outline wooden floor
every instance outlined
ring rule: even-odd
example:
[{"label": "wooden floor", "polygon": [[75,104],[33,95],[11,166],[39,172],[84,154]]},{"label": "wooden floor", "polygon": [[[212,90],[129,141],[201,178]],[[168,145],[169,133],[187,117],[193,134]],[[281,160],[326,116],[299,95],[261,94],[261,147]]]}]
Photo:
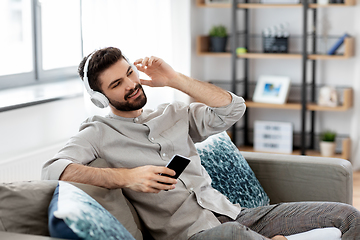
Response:
[{"label": "wooden floor", "polygon": [[360,171],[358,171],[353,173],[353,206],[359,210],[360,210]]}]

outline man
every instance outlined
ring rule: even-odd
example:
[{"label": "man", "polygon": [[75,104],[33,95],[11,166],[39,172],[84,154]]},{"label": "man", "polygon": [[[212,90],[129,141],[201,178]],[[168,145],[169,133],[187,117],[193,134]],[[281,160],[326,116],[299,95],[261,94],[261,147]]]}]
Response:
[{"label": "man", "polygon": [[[241,118],[245,110],[244,99],[213,85],[193,79],[176,72],[162,59],[154,57],[136,60],[133,66],[124,58],[120,50],[115,48],[104,48],[83,59],[79,67],[79,73],[84,82],[88,81],[94,96],[101,95],[93,101],[103,106],[109,104],[112,113],[105,117],[94,116],[84,122],[79,131],[54,158],[45,163],[43,170],[43,179],[56,179],[90,184],[107,188],[122,188],[125,195],[132,203],[155,239],[221,239],[240,239],[266,239],[262,235],[276,239],[286,239],[281,236],[275,236],[301,232],[320,227],[334,226],[341,227],[344,235],[355,236],[355,225],[359,223],[350,217],[356,215],[355,220],[359,216],[358,212],[349,206],[331,206],[331,213],[346,212],[336,217],[341,219],[344,214],[351,221],[340,223],[314,221],[297,227],[298,221],[286,227],[277,226],[274,230],[272,224],[265,224],[266,216],[272,216],[272,220],[278,224],[284,219],[284,215],[292,211],[299,210],[299,205],[270,206],[253,211],[248,209],[241,210],[239,205],[230,203],[225,196],[212,188],[210,177],[201,165],[194,143],[204,140],[209,136],[227,129]],[[146,97],[141,84],[153,87],[167,86],[180,90],[197,101],[189,105],[181,103],[163,104],[154,110],[145,110]],[[191,162],[178,180],[159,174],[175,175],[174,171],[164,167],[175,153],[191,158]],[[110,167],[103,169],[84,166],[97,158],[104,158]],[[325,206],[315,204],[302,206],[315,215]],[[152,80],[143,80],[136,74],[137,70],[144,72]],[[283,215],[278,213],[277,208],[282,209]],[[261,235],[251,230],[247,227],[257,230]]]}]

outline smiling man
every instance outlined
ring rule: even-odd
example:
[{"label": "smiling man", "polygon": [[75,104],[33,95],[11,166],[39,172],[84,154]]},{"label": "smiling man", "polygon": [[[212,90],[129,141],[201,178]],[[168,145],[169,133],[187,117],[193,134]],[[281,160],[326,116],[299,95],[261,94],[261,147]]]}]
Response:
[{"label": "smiling man", "polygon": [[[160,58],[154,57],[139,59],[132,64],[124,58],[120,49],[110,47],[99,50],[83,59],[79,67],[79,74],[89,89],[94,103],[101,102],[102,107],[109,105],[111,111],[107,117],[92,116],[82,124],[78,133],[51,159],[44,164],[42,174],[43,179],[56,179],[84,183],[111,189],[120,188],[135,208],[152,235],[156,239],[189,239],[193,240],[226,239],[286,239],[276,234],[287,235],[321,227],[339,227],[347,240],[359,235],[359,211],[347,205],[318,203],[283,204],[253,209],[243,209],[237,204],[233,204],[223,195],[211,187],[211,179],[203,167],[194,143],[202,141],[209,136],[226,130],[240,119],[245,111],[245,103],[244,99],[211,84],[199,81],[177,72]],[[142,85],[153,87],[172,87],[185,93],[197,101],[188,105],[180,102],[162,104],[155,110],[144,109],[146,98]],[[164,167],[175,154],[184,155],[192,160],[178,180],[163,175],[175,175],[174,170]],[[98,158],[103,158],[108,164],[110,168],[94,168],[86,165]],[[150,80],[139,79],[138,70],[148,75]]]}]

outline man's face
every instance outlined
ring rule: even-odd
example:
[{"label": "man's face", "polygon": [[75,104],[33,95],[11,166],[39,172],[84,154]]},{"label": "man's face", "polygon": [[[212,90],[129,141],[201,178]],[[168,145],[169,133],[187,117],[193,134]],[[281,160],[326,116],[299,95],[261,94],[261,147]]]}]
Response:
[{"label": "man's face", "polygon": [[101,86],[102,90],[105,95],[109,100],[110,104],[117,110],[121,112],[126,112],[135,111],[141,109],[146,103],[147,99],[144,92],[137,74],[136,73],[127,62],[125,59],[121,59],[110,67],[100,74],[99,78],[101,82]]}]

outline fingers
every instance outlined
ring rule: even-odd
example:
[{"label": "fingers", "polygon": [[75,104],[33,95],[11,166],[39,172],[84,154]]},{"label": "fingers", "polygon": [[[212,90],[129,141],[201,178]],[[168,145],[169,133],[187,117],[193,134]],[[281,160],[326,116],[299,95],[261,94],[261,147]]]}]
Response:
[{"label": "fingers", "polygon": [[141,69],[145,69],[152,66],[159,58],[152,56],[150,58],[148,57],[137,59],[134,63],[134,65],[141,68]]},{"label": "fingers", "polygon": [[[175,171],[165,167],[152,166],[144,166],[136,168],[130,170],[130,179],[129,183],[127,187],[135,191],[140,192],[157,193],[163,190],[169,190],[174,189],[177,182],[177,180],[170,177],[175,175]],[[167,175],[169,176],[164,176],[164,174]]]}]

